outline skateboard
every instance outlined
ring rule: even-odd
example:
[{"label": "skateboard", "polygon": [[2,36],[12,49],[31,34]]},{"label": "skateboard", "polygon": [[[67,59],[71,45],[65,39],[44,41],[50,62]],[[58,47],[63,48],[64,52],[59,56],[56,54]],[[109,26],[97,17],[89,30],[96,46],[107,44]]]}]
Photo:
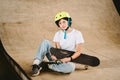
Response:
[{"label": "skateboard", "polygon": [[[89,55],[82,53],[81,52],[80,56],[73,60],[72,61],[72,62],[79,63],[85,65],[91,66],[94,67],[99,65],[100,63],[100,62],[99,58],[98,58],[94,56]],[[75,52],[73,51],[66,50],[62,49],[58,49],[58,48],[51,47],[50,50],[51,54],[55,56],[56,56],[57,59],[62,59],[63,58],[72,56]],[[55,63],[55,62],[54,61],[54,63]]]}]

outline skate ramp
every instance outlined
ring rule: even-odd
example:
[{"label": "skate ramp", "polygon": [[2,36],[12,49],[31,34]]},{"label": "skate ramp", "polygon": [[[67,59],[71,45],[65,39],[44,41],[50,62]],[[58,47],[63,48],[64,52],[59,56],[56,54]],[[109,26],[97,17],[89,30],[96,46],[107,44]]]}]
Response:
[{"label": "skate ramp", "polygon": [[4,48],[2,43],[0,39],[0,79],[3,80],[14,80],[12,79],[17,80],[31,80],[31,79],[20,66],[21,65],[17,64],[15,60],[10,57]]},{"label": "skate ramp", "polygon": [[73,79],[80,80],[78,79],[89,80],[91,76],[91,80],[98,80],[96,79],[105,80],[119,80],[120,78],[120,25],[120,17],[116,10],[112,0],[96,0],[92,1],[84,0],[76,0],[78,1],[70,0],[60,0],[62,1],[55,0],[49,1],[51,0],[10,0],[12,1],[6,0],[1,0],[0,3],[0,37],[3,43],[6,50],[9,54],[25,71],[28,75],[31,75],[31,66],[39,45],[42,40],[46,39],[50,40],[52,44],[54,44],[52,41],[53,37],[55,33],[58,29],[54,23],[54,17],[56,13],[63,10],[69,12],[73,20],[73,22],[72,27],[77,29],[81,31],[85,40],[85,44],[83,44],[83,47],[82,52],[85,53],[96,56],[100,58],[101,62],[100,66],[96,67],[91,67],[87,70],[85,71],[78,70],[69,75],[49,73],[43,73],[36,77],[30,77],[34,80],[52,80],[55,78],[58,80],[64,79],[69,80],[75,80]]}]

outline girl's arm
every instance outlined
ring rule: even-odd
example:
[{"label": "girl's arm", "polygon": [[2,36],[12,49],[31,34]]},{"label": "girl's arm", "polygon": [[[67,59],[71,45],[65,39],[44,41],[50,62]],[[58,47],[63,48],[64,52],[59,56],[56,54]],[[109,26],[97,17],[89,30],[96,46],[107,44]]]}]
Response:
[{"label": "girl's arm", "polygon": [[73,59],[75,59],[80,56],[81,52],[81,44],[77,44],[76,47],[76,52],[70,57]]},{"label": "girl's arm", "polygon": [[59,42],[55,42],[55,48],[60,48],[60,46]]},{"label": "girl's arm", "polygon": [[60,60],[63,62],[69,62],[74,59],[78,57],[79,55],[80,57],[81,51],[81,46],[82,45],[78,44],[76,46],[76,52],[70,57],[64,58]]},{"label": "girl's arm", "polygon": [[[60,44],[57,42],[55,42],[55,48],[60,48]],[[53,55],[51,55],[52,60],[57,60],[57,58]]]}]

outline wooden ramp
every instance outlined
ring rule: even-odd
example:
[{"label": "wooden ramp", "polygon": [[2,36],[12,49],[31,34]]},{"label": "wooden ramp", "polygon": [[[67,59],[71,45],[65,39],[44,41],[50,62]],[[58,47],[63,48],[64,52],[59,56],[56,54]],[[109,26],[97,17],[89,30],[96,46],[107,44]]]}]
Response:
[{"label": "wooden ramp", "polygon": [[20,66],[17,62],[16,64],[16,61],[9,56],[4,48],[3,44],[2,43],[0,39],[0,80],[31,80],[31,79]]}]

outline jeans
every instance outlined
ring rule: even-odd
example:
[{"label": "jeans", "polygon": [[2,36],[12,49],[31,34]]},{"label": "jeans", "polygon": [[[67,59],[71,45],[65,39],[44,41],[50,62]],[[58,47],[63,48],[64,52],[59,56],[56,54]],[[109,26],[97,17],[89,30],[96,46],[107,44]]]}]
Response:
[{"label": "jeans", "polygon": [[[35,57],[34,61],[37,60],[38,61],[39,59],[39,62],[42,62],[45,56],[47,57],[49,61],[52,61],[52,59],[50,55],[50,49],[52,46],[48,40],[44,40],[40,45],[38,49],[38,51]],[[68,63],[54,64],[50,64],[49,67],[51,69],[54,71],[65,73],[70,73],[74,71],[75,69],[75,64],[71,62],[66,62]]]}]

